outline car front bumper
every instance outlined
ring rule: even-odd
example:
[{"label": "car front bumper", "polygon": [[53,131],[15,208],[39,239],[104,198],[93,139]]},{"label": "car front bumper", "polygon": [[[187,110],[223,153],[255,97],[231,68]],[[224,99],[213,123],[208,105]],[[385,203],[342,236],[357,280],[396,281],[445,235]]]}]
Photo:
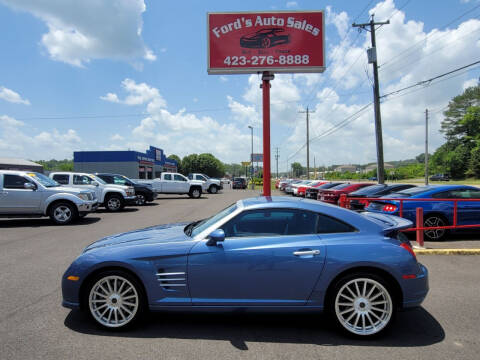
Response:
[{"label": "car front bumper", "polygon": [[135,195],[133,196],[128,196],[124,198],[125,204],[128,205],[135,205],[137,200],[137,196]]},{"label": "car front bumper", "polygon": [[93,212],[97,210],[98,206],[99,205],[97,200],[92,200],[94,201],[84,201],[83,203],[79,204],[77,204],[77,209],[79,213],[84,213]]}]

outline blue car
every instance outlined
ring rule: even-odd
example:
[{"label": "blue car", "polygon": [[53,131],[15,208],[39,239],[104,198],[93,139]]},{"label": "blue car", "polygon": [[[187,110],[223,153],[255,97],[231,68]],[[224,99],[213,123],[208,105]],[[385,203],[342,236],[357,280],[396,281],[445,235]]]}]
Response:
[{"label": "blue car", "polygon": [[[385,196],[385,198],[440,199],[480,199],[480,189],[472,186],[460,185],[431,185],[412,188]],[[453,225],[454,211],[454,201],[403,201],[403,217],[416,223],[416,208],[419,207],[423,208],[424,216],[424,227],[446,226]],[[467,225],[480,224],[480,202],[464,201],[459,201],[457,209],[457,225]],[[369,205],[365,210],[372,212],[399,215],[400,205],[400,201],[388,200],[383,200],[380,198]],[[449,231],[443,229],[427,230],[424,233],[427,240],[436,241],[444,240]]]},{"label": "blue car", "polygon": [[396,308],[410,308],[421,304],[428,292],[428,273],[426,268],[418,262],[408,242],[400,230],[411,226],[411,222],[394,216],[368,213],[362,214],[316,201],[286,197],[260,197],[241,200],[207,219],[190,223],[162,225],[108,237],[89,245],[67,270],[62,279],[63,305],[68,308],[86,310],[99,325],[106,328],[122,328],[132,325],[148,310],[155,311],[175,310],[186,311],[235,311],[314,312],[327,311],[340,328],[351,334],[366,337],[383,332],[392,322]]}]

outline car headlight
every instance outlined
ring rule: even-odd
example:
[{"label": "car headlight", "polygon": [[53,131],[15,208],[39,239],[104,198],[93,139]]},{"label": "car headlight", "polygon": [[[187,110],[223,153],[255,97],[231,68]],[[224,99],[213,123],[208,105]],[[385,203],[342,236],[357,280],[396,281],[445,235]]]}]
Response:
[{"label": "car headlight", "polygon": [[127,191],[126,190],[128,196],[133,196],[135,195],[135,191],[134,188],[128,188]]},{"label": "car headlight", "polygon": [[76,196],[85,201],[88,201],[89,199],[88,193],[80,193],[76,195]]}]

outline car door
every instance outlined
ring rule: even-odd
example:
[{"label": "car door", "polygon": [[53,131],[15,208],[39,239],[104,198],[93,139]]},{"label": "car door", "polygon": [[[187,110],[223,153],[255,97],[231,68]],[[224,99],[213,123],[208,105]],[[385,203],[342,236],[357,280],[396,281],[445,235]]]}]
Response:
[{"label": "car door", "polygon": [[163,175],[162,188],[162,192],[167,193],[174,193],[175,191],[175,184],[173,180],[173,175],[171,174],[165,174]]},{"label": "car door", "polygon": [[188,261],[188,283],[193,305],[205,305],[260,306],[267,305],[298,306],[306,303],[322,271],[325,258],[324,246],[315,231],[317,214],[293,209],[261,209],[242,212],[222,226],[226,236],[224,241],[214,246],[208,246],[205,240],[199,241],[191,250]]},{"label": "car door", "polygon": [[83,189],[87,189],[96,192],[97,199],[102,199],[102,188],[99,187],[97,182],[89,176],[73,174],[73,186],[77,188]]},{"label": "car door", "polygon": [[[3,188],[0,192],[0,212],[6,214],[29,214],[40,213],[40,206],[42,198],[42,193],[41,189],[38,189],[38,185],[28,178],[20,175],[4,174],[3,177]],[[23,186],[26,182],[34,185],[36,189],[27,189]]]},{"label": "car door", "polygon": [[175,192],[180,193],[188,193],[190,184],[189,183],[187,178],[179,174],[174,174],[173,177],[175,189]]},{"label": "car door", "polygon": [[480,224],[480,190],[466,188],[464,189],[452,190],[451,198],[463,199],[467,200],[469,199],[474,200],[476,199],[478,201],[459,201],[457,207],[457,225],[467,225]]}]

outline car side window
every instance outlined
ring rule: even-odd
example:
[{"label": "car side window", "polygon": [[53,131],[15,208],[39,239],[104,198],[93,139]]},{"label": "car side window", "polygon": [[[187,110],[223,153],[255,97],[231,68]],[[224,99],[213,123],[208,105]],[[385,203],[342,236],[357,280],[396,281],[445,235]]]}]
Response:
[{"label": "car side window", "polygon": [[317,233],[322,234],[333,233],[337,233],[354,232],[357,230],[348,224],[347,224],[342,221],[326,215],[318,214],[317,229]]},{"label": "car side window", "polygon": [[170,174],[165,174],[164,176],[164,180],[171,181],[172,179],[172,175]]},{"label": "car side window", "polygon": [[73,184],[76,185],[88,185],[93,183],[94,181],[89,177],[82,175],[74,175],[73,178]]},{"label": "car side window", "polygon": [[294,235],[315,234],[317,227],[317,214],[312,212],[293,209],[263,209],[243,212],[225,224],[221,228],[224,230],[226,237],[244,237],[267,236]]},{"label": "car side window", "polygon": [[180,175],[176,174],[174,176],[174,180],[177,181],[185,181],[183,182],[187,181],[187,179]]},{"label": "car side window", "polygon": [[24,184],[27,183],[32,183],[31,181],[24,177],[23,176],[15,175],[4,174],[4,182],[3,187],[7,189],[24,189]]},{"label": "car side window", "polygon": [[453,190],[452,193],[452,198],[469,199],[479,199],[480,197],[480,190],[465,189],[461,189],[459,190]]},{"label": "car side window", "polygon": [[56,174],[54,175],[53,176],[53,180],[54,180],[61,184],[68,184],[69,182],[69,175],[63,174]]},{"label": "car side window", "polygon": [[435,193],[437,194],[432,194],[432,198],[441,199],[455,198],[456,197],[454,193],[456,192],[452,191],[442,191],[444,192]]},{"label": "car side window", "polygon": [[117,185],[130,185],[127,182],[127,180],[119,176],[113,176],[113,183]]}]

